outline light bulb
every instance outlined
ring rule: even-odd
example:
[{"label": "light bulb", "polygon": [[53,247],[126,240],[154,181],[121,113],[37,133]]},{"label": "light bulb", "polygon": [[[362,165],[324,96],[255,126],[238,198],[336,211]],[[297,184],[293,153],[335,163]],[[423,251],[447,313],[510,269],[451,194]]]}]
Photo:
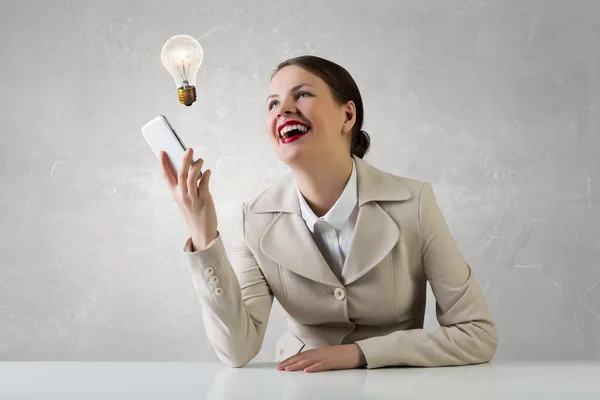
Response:
[{"label": "light bulb", "polygon": [[188,106],[196,101],[196,90],[195,86],[197,73],[203,60],[203,50],[198,41],[193,37],[186,35],[176,35],[167,40],[163,46],[161,53],[161,59],[164,66],[174,79],[178,89],[179,102]]}]

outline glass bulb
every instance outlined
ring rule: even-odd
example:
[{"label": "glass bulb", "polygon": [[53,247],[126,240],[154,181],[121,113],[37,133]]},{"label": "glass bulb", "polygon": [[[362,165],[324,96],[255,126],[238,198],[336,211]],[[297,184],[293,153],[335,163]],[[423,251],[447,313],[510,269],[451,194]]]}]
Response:
[{"label": "glass bulb", "polygon": [[167,40],[163,46],[161,53],[161,59],[164,66],[173,78],[178,89],[180,103],[190,106],[196,99],[196,92],[195,88],[196,80],[196,76],[203,60],[203,50],[198,41],[193,37],[186,35],[176,35]]}]

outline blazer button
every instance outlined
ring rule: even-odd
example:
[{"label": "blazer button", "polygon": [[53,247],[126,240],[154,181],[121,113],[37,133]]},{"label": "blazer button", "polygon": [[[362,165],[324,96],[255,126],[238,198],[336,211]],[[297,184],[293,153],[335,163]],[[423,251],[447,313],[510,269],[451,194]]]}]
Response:
[{"label": "blazer button", "polygon": [[346,296],[346,291],[342,288],[336,288],[334,292],[334,295],[337,300],[344,300]]},{"label": "blazer button", "polygon": [[224,290],[220,287],[217,287],[214,291],[215,295],[218,296],[222,296],[224,294]]},{"label": "blazer button", "polygon": [[209,280],[211,284],[215,285],[219,283],[219,278],[216,276],[211,276]]},{"label": "blazer button", "polygon": [[205,269],[204,272],[205,277],[211,277],[214,273],[214,269],[211,267],[209,267]]}]

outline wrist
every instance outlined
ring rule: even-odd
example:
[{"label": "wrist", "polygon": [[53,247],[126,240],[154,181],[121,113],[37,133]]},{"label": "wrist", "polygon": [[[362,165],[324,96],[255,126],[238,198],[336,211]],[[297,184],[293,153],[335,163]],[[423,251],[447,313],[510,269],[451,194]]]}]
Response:
[{"label": "wrist", "polygon": [[355,346],[358,353],[358,357],[359,359],[358,363],[358,367],[362,367],[368,364],[365,356],[364,353],[359,345],[355,343],[354,346]]},{"label": "wrist", "polygon": [[193,233],[191,236],[192,240],[192,250],[194,251],[203,250],[207,248],[210,244],[212,242],[218,237],[218,230],[215,234],[211,235]]}]

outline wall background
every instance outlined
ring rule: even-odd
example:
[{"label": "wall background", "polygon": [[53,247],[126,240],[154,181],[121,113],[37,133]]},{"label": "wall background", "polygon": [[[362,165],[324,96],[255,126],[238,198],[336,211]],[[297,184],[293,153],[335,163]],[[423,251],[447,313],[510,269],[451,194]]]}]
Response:
[{"label": "wall background", "polygon": [[[373,138],[367,161],[389,172],[431,182],[448,223],[485,294],[499,327],[501,341],[496,360],[598,360],[600,355],[600,4],[596,1],[271,1],[89,1],[1,1],[0,31],[0,360],[217,360],[205,336],[200,309],[186,265],[178,258],[188,233],[160,173],[159,164],[141,136],[140,126],[158,114],[166,114],[186,142],[214,171],[212,188],[226,245],[234,213],[241,204],[287,172],[271,148],[263,126],[269,74],[280,61],[301,54],[316,54],[345,66],[357,81],[365,100],[366,129]],[[178,104],[174,82],[160,62],[160,48],[170,36],[182,33],[196,37],[205,49],[205,60],[199,73],[197,103],[188,108]],[[284,331],[283,311],[275,306],[259,360],[272,360],[276,338]],[[427,328],[436,329],[433,297],[428,300]]]}]

